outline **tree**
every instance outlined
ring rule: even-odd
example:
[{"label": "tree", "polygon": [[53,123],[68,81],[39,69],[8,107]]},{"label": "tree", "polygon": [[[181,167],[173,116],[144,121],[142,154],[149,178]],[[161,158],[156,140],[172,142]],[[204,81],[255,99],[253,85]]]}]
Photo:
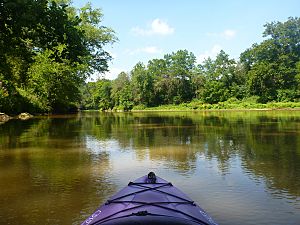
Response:
[{"label": "tree", "polygon": [[118,76],[112,83],[111,97],[116,108],[117,109],[125,110],[126,111],[132,109],[133,105],[134,105],[132,92],[132,88],[130,82],[129,76],[126,72],[121,72]]},{"label": "tree", "polygon": [[166,61],[163,59],[154,59],[149,61],[147,67],[149,76],[153,79],[153,83],[154,95],[153,105],[157,106],[163,104],[167,104],[169,100],[168,97],[168,88],[169,90],[168,81],[167,68]]},{"label": "tree", "polygon": [[90,3],[88,3],[79,10],[79,17],[80,21],[79,25],[79,29],[84,35],[83,41],[85,49],[86,54],[82,60],[89,65],[90,73],[98,72],[102,73],[108,70],[108,62],[111,58],[110,54],[106,51],[105,51],[103,47],[108,44],[114,43],[117,39],[114,34],[114,32],[111,28],[100,25],[102,21],[103,14],[100,9],[93,9]]},{"label": "tree", "polygon": [[133,94],[135,105],[142,105],[149,106],[153,105],[153,96],[154,92],[153,87],[153,78],[146,68],[142,63],[137,63],[131,72],[131,82],[133,93]]},{"label": "tree", "polygon": [[196,58],[193,53],[189,52],[186,50],[180,50],[171,54],[166,54],[163,59],[155,59],[148,62],[148,67],[149,75],[153,78],[154,82],[155,103],[156,105],[165,104],[177,104],[190,101],[194,95],[194,91],[191,82],[193,71],[195,67]]},{"label": "tree", "polygon": [[243,80],[238,77],[236,71],[236,64],[235,60],[229,58],[229,54],[228,56],[222,49],[214,61],[210,58],[204,61],[203,65],[199,66],[205,79],[202,85],[198,91],[200,97],[204,102],[211,103],[216,103],[224,101],[231,97],[236,97],[239,95],[237,91],[238,86],[242,84]]},{"label": "tree", "polygon": [[192,84],[191,86],[192,72],[195,67],[196,59],[195,55],[191,52],[189,52],[186,50],[180,50],[175,53],[170,54],[172,55],[167,55],[165,56],[165,60],[167,60],[169,66],[168,70],[171,77],[171,82],[173,90],[173,103],[179,103],[191,101],[191,100],[194,96],[194,92]]},{"label": "tree", "polygon": [[[50,111],[58,113],[69,111],[76,107],[76,103],[80,101],[80,85],[83,81],[84,75],[77,74],[80,69],[81,65],[79,64],[70,63],[70,60],[62,59],[60,54],[63,54],[64,46],[58,46],[55,52],[51,50],[47,50],[34,57],[35,62],[30,67],[28,71],[28,86],[24,90],[20,89],[21,93],[24,92],[24,96],[28,98],[36,107],[42,111]],[[61,58],[61,62],[58,62],[50,56],[54,54]]]},{"label": "tree", "polygon": [[98,109],[105,110],[111,109],[113,108],[111,96],[112,84],[113,83],[109,80],[105,79],[101,79],[96,82],[96,89],[94,95],[95,101]]},{"label": "tree", "polygon": [[[5,95],[0,93],[0,111],[16,113],[23,111],[65,111],[73,107],[79,100],[79,87],[87,76],[95,71],[102,72],[107,71],[107,61],[111,58],[108,53],[104,51],[103,46],[116,40],[114,33],[111,29],[100,25],[102,14],[99,9],[92,9],[91,5],[89,4],[79,10],[69,6],[69,1],[65,0],[50,1],[46,0],[37,1],[33,0],[15,0],[0,2],[0,76],[2,83],[2,89],[6,90]],[[41,90],[48,91],[48,93],[39,94]],[[40,71],[36,70],[37,66],[44,68]],[[63,82],[53,82],[60,79]],[[40,87],[35,86],[39,83]],[[47,68],[48,65],[53,68]],[[50,75],[52,77],[46,79]]]},{"label": "tree", "polygon": [[98,109],[98,106],[95,101],[95,94],[97,89],[96,82],[86,82],[88,83],[84,83],[81,87],[81,103],[80,108],[83,109],[89,109],[87,110],[94,109]]},{"label": "tree", "polygon": [[296,64],[300,61],[300,18],[294,18],[290,17],[286,22],[277,22],[267,23],[265,26],[265,30],[263,34],[264,37],[269,38],[258,44],[254,44],[252,47],[241,54],[241,61],[245,66],[249,78],[248,83],[249,92],[253,95],[257,95],[261,96],[260,101],[265,102],[275,100],[284,100],[282,96],[289,96],[290,100],[298,98],[297,96],[291,97],[291,93],[297,93],[298,82],[296,78],[297,72]]},{"label": "tree", "polygon": [[219,81],[213,80],[208,82],[207,82],[204,87],[204,88],[201,93],[201,98],[204,102],[208,103],[213,104],[220,102],[226,101],[229,97],[228,88],[227,90],[223,83]]}]

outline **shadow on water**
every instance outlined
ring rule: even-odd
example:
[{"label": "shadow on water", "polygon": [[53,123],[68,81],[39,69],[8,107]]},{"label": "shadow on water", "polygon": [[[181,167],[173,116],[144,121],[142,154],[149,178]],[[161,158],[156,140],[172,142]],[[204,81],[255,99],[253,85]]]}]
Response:
[{"label": "shadow on water", "polygon": [[104,152],[96,155],[86,151],[81,132],[82,125],[80,118],[71,118],[65,119],[59,118],[53,119],[37,119],[26,121],[22,121],[14,120],[0,126],[1,139],[0,144],[0,197],[1,201],[0,208],[0,224],[77,224],[88,216],[99,204],[116,191],[115,185],[108,178],[109,176],[110,164],[109,154]]},{"label": "shadow on water", "polygon": [[[133,113],[110,113],[86,112],[76,115],[33,119],[26,121],[12,120],[0,126],[0,198],[3,202],[0,207],[0,223],[23,224],[78,224],[109,196],[122,186],[130,179],[129,171],[137,172],[146,170],[150,168],[174,178],[179,176],[187,182],[194,182],[191,188],[181,184],[197,198],[200,192],[193,187],[201,185],[208,188],[205,196],[199,199],[216,218],[223,220],[224,224],[240,224],[243,220],[242,215],[249,216],[249,212],[243,215],[239,209],[251,198],[256,199],[250,214],[255,212],[254,207],[265,205],[265,199],[282,199],[290,204],[286,207],[300,209],[300,111],[286,112],[282,111],[258,112],[250,112],[161,112]],[[246,186],[259,184],[262,191],[272,196],[262,198],[260,190]],[[274,222],[271,218],[256,217],[260,224]],[[220,208],[227,204],[227,209],[237,208],[235,213],[241,217],[234,218],[234,213]],[[295,209],[285,212],[288,219],[292,213],[295,220],[300,218],[295,213]],[[262,209],[266,210],[271,206],[267,205]],[[218,201],[219,207],[212,201]],[[258,192],[249,195],[253,190]],[[209,195],[214,200],[208,200]],[[233,199],[228,200],[230,195]],[[252,205],[250,200],[247,204]]]}]

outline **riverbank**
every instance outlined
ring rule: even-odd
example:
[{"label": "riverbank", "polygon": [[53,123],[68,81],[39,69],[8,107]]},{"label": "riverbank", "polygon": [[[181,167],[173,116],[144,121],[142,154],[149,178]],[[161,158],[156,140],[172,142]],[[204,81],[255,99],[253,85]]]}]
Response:
[{"label": "riverbank", "polygon": [[189,103],[184,103],[177,105],[163,105],[155,107],[136,106],[130,111],[187,111],[208,110],[300,110],[300,102],[271,102],[263,104],[264,103],[242,102],[222,102],[215,104],[211,104],[193,101]]},{"label": "riverbank", "polygon": [[[155,107],[148,107],[141,105],[135,106],[129,111],[133,112],[146,111],[207,111],[219,110],[250,111],[258,111],[277,110],[288,111],[286,110],[300,111],[300,102],[270,102],[265,104],[261,103],[247,102],[222,102],[215,104],[211,104],[193,101],[189,103],[184,103],[177,105],[163,105]],[[11,116],[4,113],[0,113],[0,122],[6,122],[11,119],[18,119],[25,120],[34,117],[34,116],[28,113],[22,113],[16,116]],[[108,112],[124,112],[124,110],[116,109],[111,110],[105,110]],[[82,110],[85,111],[95,111],[93,110]]]}]

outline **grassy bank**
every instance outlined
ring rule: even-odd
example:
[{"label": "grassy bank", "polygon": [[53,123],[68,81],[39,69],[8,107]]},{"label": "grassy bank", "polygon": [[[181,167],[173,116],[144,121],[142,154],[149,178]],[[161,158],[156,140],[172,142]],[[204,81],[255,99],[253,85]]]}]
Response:
[{"label": "grassy bank", "polygon": [[200,101],[193,101],[189,103],[184,103],[177,105],[163,105],[155,107],[146,107],[142,105],[137,106],[133,107],[132,111],[138,111],[142,110],[149,111],[165,111],[170,110],[174,111],[187,110],[228,110],[226,109],[235,110],[242,110],[247,109],[251,110],[276,109],[299,109],[300,111],[300,102],[271,102],[263,104],[264,103],[258,103],[255,101],[246,101],[232,100],[228,100],[228,101],[215,104],[212,104],[204,103]]}]

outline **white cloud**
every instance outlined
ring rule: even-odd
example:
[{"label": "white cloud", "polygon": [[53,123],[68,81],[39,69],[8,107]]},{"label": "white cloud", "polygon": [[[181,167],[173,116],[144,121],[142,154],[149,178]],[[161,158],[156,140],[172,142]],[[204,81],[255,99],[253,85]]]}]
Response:
[{"label": "white cloud", "polygon": [[211,58],[215,58],[217,55],[222,49],[221,45],[215,44],[211,49],[206,51],[198,56],[197,58],[197,62],[198,64],[203,63],[206,59]]},{"label": "white cloud", "polygon": [[134,27],[131,29],[134,34],[143,36],[147,35],[148,31],[144,30],[139,27]]},{"label": "white cloud", "polygon": [[231,39],[235,38],[236,34],[237,36],[237,31],[235,30],[229,29],[224,30],[223,32],[217,33],[210,33],[212,32],[206,33],[207,36],[212,37],[222,38],[227,40],[231,40]]},{"label": "white cloud", "polygon": [[175,29],[172,27],[166,22],[162,20],[157,18],[158,19],[154,19],[148,27],[147,29],[139,28],[141,27],[136,27],[132,28],[132,32],[137,35],[143,36],[158,35],[169,35],[174,33]]},{"label": "white cloud", "polygon": [[147,47],[135,49],[133,50],[126,50],[126,53],[130,55],[135,55],[141,53],[153,54],[157,54],[162,53],[162,50],[155,46],[147,46]]},{"label": "white cloud", "polygon": [[155,46],[148,46],[150,47],[146,47],[142,49],[143,52],[151,54],[161,53],[163,51]]},{"label": "white cloud", "polygon": [[159,19],[156,19],[152,21],[151,26],[153,33],[164,35],[166,35],[174,33],[174,28],[170,27],[167,23]]},{"label": "white cloud", "polygon": [[228,40],[233,39],[236,35],[236,31],[234,30],[228,29],[226,30],[222,33],[222,35],[223,37]]}]

